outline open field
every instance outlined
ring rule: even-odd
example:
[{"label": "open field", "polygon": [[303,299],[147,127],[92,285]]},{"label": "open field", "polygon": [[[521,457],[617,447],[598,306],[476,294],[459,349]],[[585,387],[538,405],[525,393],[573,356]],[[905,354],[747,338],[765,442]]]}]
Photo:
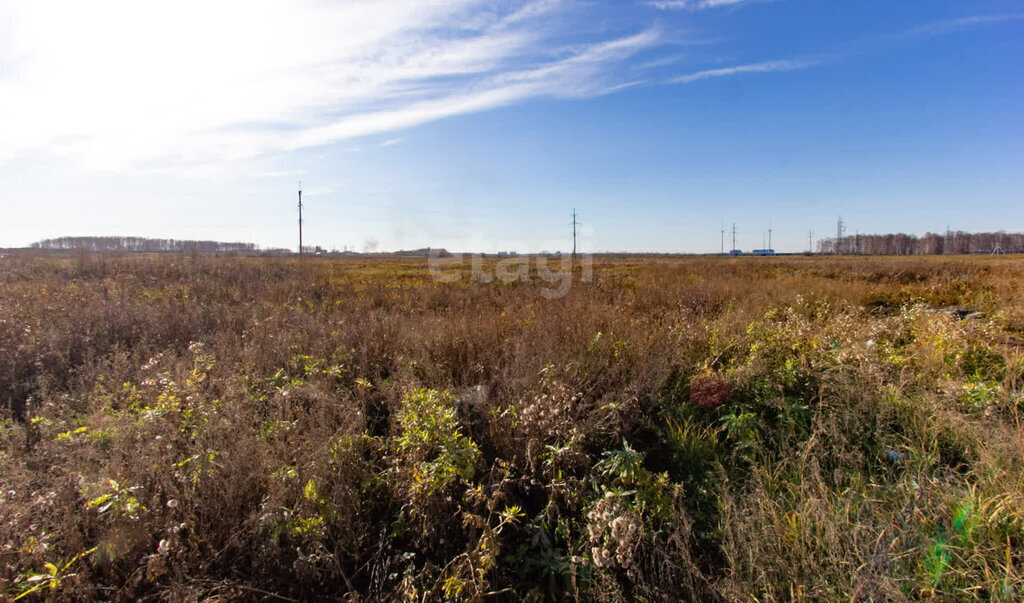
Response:
[{"label": "open field", "polygon": [[1024,425],[1024,260],[1011,257],[851,258],[594,258],[593,281],[574,280],[564,297],[548,298],[542,281],[476,282],[433,280],[425,259],[335,260],[79,254],[65,257],[8,256],[0,259],[0,595],[115,600],[221,597],[226,599],[503,600],[1020,600],[1024,595]]}]

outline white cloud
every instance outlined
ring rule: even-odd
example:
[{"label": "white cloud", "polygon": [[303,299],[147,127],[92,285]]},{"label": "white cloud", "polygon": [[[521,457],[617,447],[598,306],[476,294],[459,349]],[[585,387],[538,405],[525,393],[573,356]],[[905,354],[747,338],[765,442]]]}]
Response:
[{"label": "white cloud", "polygon": [[[700,80],[749,73],[786,72],[812,67],[841,60],[847,57],[850,53],[841,53],[823,54],[814,59],[792,59],[765,61],[729,67],[703,70],[669,79],[667,83],[689,83]],[[967,27],[984,24],[1024,19],[1024,14],[1007,14],[975,16],[931,22],[887,37],[889,39],[900,39],[923,35],[937,35],[951,33]],[[861,52],[868,50],[879,41],[877,39],[865,43]],[[733,3],[744,0],[703,0],[707,2]],[[678,0],[684,4],[691,0]]]},{"label": "white cloud", "polygon": [[[817,59],[792,59],[765,61],[729,67],[703,70],[669,79],[667,83],[689,83],[700,80],[749,73],[760,73],[793,71],[841,60],[849,56],[850,52],[818,55]],[[951,33],[967,27],[984,24],[1024,19],[1024,14],[1004,14],[975,16],[931,22],[887,37],[887,39],[901,39],[924,35],[937,35]],[[702,3],[712,3],[727,4],[741,2],[745,0],[702,0]],[[878,39],[862,43],[864,47],[861,52],[871,49],[872,45],[877,45]],[[678,4],[689,4],[692,0],[677,0]]]},{"label": "white cloud", "polygon": [[701,10],[741,4],[758,0],[658,0],[649,2],[649,5],[661,10]]},{"label": "white cloud", "polygon": [[774,60],[722,68],[703,70],[669,79],[669,83],[689,83],[704,79],[729,76],[746,73],[757,73],[791,71],[818,65],[821,61],[803,60]]},{"label": "white cloud", "polygon": [[991,23],[1020,20],[1024,19],[1024,14],[997,14],[993,15],[981,15],[936,21],[913,28],[903,33],[904,36],[927,35],[934,35],[953,32],[967,27]]},{"label": "white cloud", "polygon": [[294,170],[274,170],[258,172],[254,174],[255,177],[264,178],[279,178],[289,176],[299,176],[307,174],[309,170],[301,169]]},{"label": "white cloud", "polygon": [[659,41],[655,31],[563,49],[552,42],[548,21],[562,4],[556,0],[524,0],[503,11],[485,0],[354,0],[349,2],[238,0],[211,3],[199,0],[160,4],[130,0],[7,0],[0,28],[0,164],[22,157],[63,156],[88,168],[117,170],[132,167],[205,170],[212,164],[399,129],[458,114],[493,108],[539,96],[573,97],[599,94],[624,83],[616,73],[617,64]]},{"label": "white cloud", "polygon": [[327,144],[336,141],[405,128],[453,116],[481,111],[507,105],[529,98],[542,96],[565,97],[581,97],[605,94],[637,82],[605,84],[599,75],[607,63],[622,60],[656,43],[659,34],[652,30],[631,36],[591,45],[577,50],[570,57],[530,69],[500,73],[453,93],[403,105],[397,109],[363,112],[341,118],[327,125],[309,128],[287,137],[285,145],[290,149]]},{"label": "white cloud", "polygon": [[379,143],[378,146],[383,147],[393,146],[401,143],[404,140],[401,138],[390,138]]},{"label": "white cloud", "polygon": [[681,61],[685,56],[681,54],[673,54],[675,55],[665,56],[638,64],[635,68],[639,70],[654,69],[675,64]]}]

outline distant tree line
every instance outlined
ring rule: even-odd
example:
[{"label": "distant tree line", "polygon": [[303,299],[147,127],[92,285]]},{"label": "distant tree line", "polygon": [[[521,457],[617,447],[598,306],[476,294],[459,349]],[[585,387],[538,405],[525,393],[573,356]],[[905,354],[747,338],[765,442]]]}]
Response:
[{"label": "distant tree line", "polygon": [[137,237],[115,237],[81,236],[77,237],[62,237],[43,240],[32,244],[30,248],[49,250],[63,250],[84,249],[92,251],[168,252],[189,252],[194,251],[207,253],[222,252],[255,252],[259,250],[255,244],[238,242],[232,243],[208,241],[166,239],[157,239]]},{"label": "distant tree line", "polygon": [[960,254],[1011,253],[1024,253],[1024,233],[989,232],[973,233],[957,231],[943,234],[927,233],[920,237],[903,233],[887,234],[851,235],[818,240],[818,252],[828,254],[910,255]]}]

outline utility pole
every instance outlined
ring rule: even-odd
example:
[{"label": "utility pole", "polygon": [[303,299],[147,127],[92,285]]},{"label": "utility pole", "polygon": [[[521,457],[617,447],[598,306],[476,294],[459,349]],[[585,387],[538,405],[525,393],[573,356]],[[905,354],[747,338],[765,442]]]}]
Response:
[{"label": "utility pole", "polygon": [[809,230],[808,235],[808,251],[809,253],[813,253],[813,245],[812,241],[813,237],[813,230]]},{"label": "utility pole", "polygon": [[303,222],[302,217],[302,198],[301,181],[299,181],[298,200],[298,211],[299,219],[298,217],[299,237],[299,254],[301,258],[303,252],[303,248],[302,225]]},{"label": "utility pole", "polygon": [[721,224],[721,248],[720,255],[724,255],[724,232],[725,234],[724,225],[724,220]]},{"label": "utility pole", "polygon": [[768,249],[772,249],[772,230],[771,221],[769,221],[768,236]]},{"label": "utility pole", "polygon": [[736,225],[734,221],[732,228],[732,250],[736,250]]},{"label": "utility pole", "polygon": [[842,244],[843,236],[845,231],[845,227],[842,219],[840,215],[837,224],[837,232],[836,245],[834,251],[837,255],[838,254],[842,253]]},{"label": "utility pole", "polygon": [[576,258],[577,238],[577,227],[581,223],[577,220],[578,216],[574,207],[572,217],[573,242],[572,253],[572,261],[574,265]]}]

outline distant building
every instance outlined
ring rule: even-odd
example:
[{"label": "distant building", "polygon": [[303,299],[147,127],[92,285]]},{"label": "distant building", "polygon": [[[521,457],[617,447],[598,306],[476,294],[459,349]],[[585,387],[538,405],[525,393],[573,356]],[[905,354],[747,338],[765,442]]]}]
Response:
[{"label": "distant building", "polygon": [[742,250],[738,249],[734,249],[730,250],[729,255],[736,256],[744,255],[743,254]]},{"label": "distant building", "polygon": [[772,256],[776,255],[774,249],[754,249],[751,253],[756,256]]}]

